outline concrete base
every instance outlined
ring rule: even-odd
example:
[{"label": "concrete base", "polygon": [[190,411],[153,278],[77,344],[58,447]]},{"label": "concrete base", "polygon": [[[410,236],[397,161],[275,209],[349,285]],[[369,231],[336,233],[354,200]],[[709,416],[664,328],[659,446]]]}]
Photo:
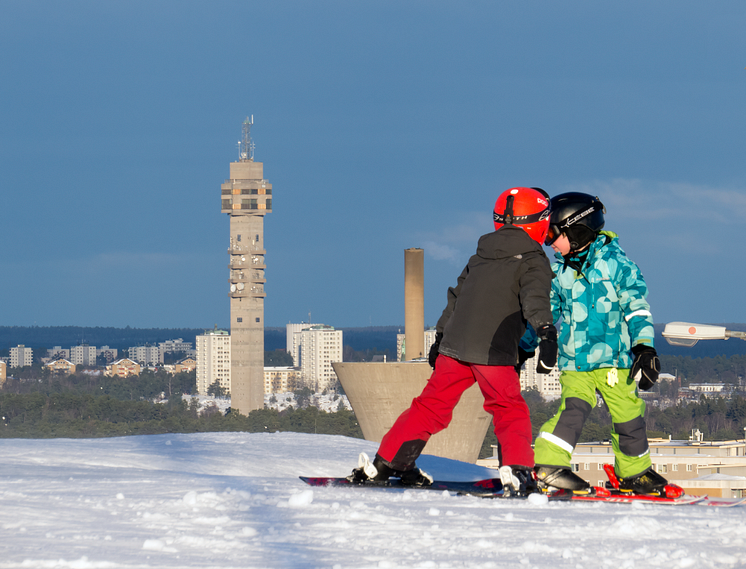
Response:
[{"label": "concrete base", "polygon": [[[422,392],[432,372],[428,362],[381,363],[377,362],[338,362],[332,364],[359,422],[366,440],[380,442],[400,414],[410,406],[412,399]],[[463,394],[454,411],[453,419],[448,428],[432,436],[424,450],[427,454],[473,463],[477,460],[486,433],[491,424],[491,417],[483,408],[484,399],[476,383]]]}]

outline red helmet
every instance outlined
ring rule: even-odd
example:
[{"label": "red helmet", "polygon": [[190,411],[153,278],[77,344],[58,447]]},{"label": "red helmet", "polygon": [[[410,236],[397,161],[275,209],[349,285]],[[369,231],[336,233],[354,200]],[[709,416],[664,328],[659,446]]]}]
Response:
[{"label": "red helmet", "polygon": [[550,215],[550,200],[546,192],[539,188],[515,187],[505,191],[497,199],[493,215],[495,230],[499,229],[505,224],[518,226],[525,230],[531,238],[541,245],[543,244],[549,227]]}]

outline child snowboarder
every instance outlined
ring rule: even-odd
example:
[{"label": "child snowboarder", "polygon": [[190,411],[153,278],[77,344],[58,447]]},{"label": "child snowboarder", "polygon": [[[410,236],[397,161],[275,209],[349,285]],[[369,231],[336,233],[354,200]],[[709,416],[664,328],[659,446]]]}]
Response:
[{"label": "child snowboarder", "polygon": [[516,187],[503,192],[496,201],[493,216],[495,231],[480,237],[476,251],[459,277],[456,286],[448,289],[448,302],[436,326],[436,341],[431,350],[429,359],[434,371],[421,395],[414,399],[409,409],[403,412],[383,439],[373,462],[363,453],[350,478],[356,481],[383,481],[393,476],[400,478],[403,484],[419,486],[432,484],[432,478],[414,465],[431,436],[449,426],[453,410],[465,390],[477,382],[485,399],[484,407],[493,417],[494,430],[502,449],[503,463],[511,467],[505,476],[516,492],[524,493],[536,489],[533,471],[532,432],[528,408],[521,395],[517,365],[519,361],[518,345],[528,321],[541,338],[539,365],[543,373],[548,373],[557,361],[557,334],[553,324],[549,295],[552,277],[549,262],[541,246],[548,230],[549,200],[545,192],[536,188]]},{"label": "child snowboarder", "polygon": [[660,363],[653,345],[654,335],[652,315],[646,299],[647,287],[637,265],[630,260],[619,246],[616,234],[603,230],[605,208],[598,198],[587,194],[572,192],[551,198],[551,221],[545,244],[552,246],[558,261],[551,266],[555,276],[552,282],[551,295],[554,322],[562,319],[559,338],[559,363],[562,392],[559,412],[541,427],[535,446],[536,474],[541,489],[559,488],[581,492],[590,490],[588,483],[570,470],[570,460],[585,421],[596,403],[596,392],[602,396],[612,417],[612,445],[615,456],[615,470],[621,489],[636,493],[660,494],[667,483],[666,479],[652,469],[644,418],[645,404],[637,395],[635,379],[639,379],[639,389],[650,390],[658,378]]}]

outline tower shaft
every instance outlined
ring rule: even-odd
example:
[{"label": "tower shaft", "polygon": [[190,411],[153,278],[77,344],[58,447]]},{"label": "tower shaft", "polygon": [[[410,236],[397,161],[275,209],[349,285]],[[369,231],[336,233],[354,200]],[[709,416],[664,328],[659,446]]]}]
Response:
[{"label": "tower shaft", "polygon": [[228,214],[230,223],[229,262],[229,281],[231,348],[231,404],[233,408],[245,415],[264,406],[264,314],[265,254],[263,228],[264,216],[272,211],[272,186],[263,176],[263,164],[241,156],[241,161],[230,163],[230,178],[221,185],[222,203],[221,211]]}]

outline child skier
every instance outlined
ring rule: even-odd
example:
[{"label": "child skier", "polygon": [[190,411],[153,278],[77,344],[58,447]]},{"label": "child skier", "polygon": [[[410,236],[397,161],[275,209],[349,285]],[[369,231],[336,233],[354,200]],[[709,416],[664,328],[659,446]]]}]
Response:
[{"label": "child skier", "polygon": [[635,379],[639,379],[639,389],[650,390],[658,378],[660,363],[653,345],[654,335],[652,316],[646,298],[647,288],[639,269],[620,248],[616,234],[603,230],[605,208],[598,198],[587,194],[571,192],[551,198],[551,223],[545,243],[553,248],[559,261],[551,265],[555,276],[552,282],[551,295],[554,322],[562,319],[559,340],[559,365],[562,388],[561,403],[557,414],[542,426],[535,444],[536,474],[541,489],[561,488],[580,492],[589,490],[589,484],[570,470],[570,458],[580,436],[583,425],[596,402],[596,391],[602,396],[612,417],[612,446],[615,456],[615,470],[621,489],[637,493],[660,494],[668,481],[652,469],[644,418],[645,404],[637,395]]},{"label": "child skier", "polygon": [[477,382],[485,399],[484,407],[493,417],[494,430],[502,449],[503,463],[512,467],[505,476],[516,492],[526,493],[536,488],[533,474],[534,458],[531,446],[532,434],[528,408],[521,395],[519,378],[516,367],[519,362],[518,344],[529,322],[541,337],[539,364],[542,373],[548,373],[557,361],[557,334],[553,324],[549,295],[552,274],[548,260],[541,246],[547,233],[549,220],[549,199],[545,192],[536,188],[516,187],[503,192],[496,201],[493,215],[495,231],[480,237],[476,251],[459,277],[456,286],[448,289],[448,302],[436,326],[436,340],[430,352],[430,361],[434,371],[423,391],[402,414],[384,437],[372,464],[364,453],[350,478],[356,481],[383,481],[392,476],[400,478],[403,484],[419,486],[432,484],[432,479],[414,465],[431,436],[449,426],[453,410],[465,390]]}]

